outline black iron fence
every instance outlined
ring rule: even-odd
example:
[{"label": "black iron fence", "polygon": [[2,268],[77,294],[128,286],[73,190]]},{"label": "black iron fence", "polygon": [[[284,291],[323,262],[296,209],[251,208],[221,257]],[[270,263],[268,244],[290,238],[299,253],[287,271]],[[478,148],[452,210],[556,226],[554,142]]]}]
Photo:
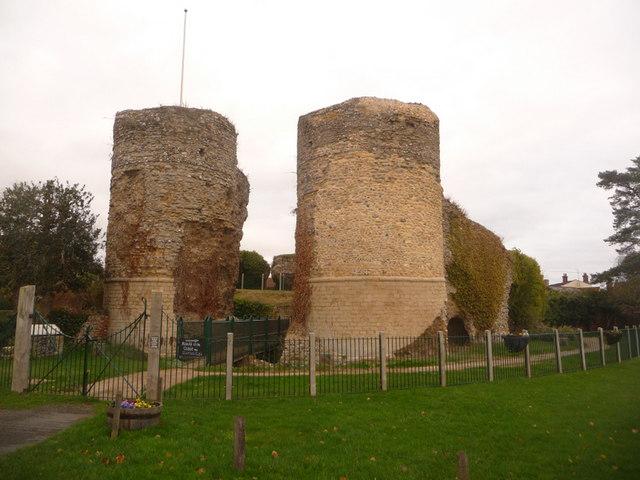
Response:
[{"label": "black iron fence", "polygon": [[12,312],[2,312],[6,314],[1,316],[0,321],[0,390],[8,390],[11,386],[14,342],[16,323],[16,315]]},{"label": "black iron fence", "polygon": [[481,335],[476,338],[445,336],[340,338],[285,338],[282,332],[256,334],[257,328],[264,328],[263,320],[255,320],[252,328],[245,322],[242,331],[232,332],[229,326],[221,327],[220,334],[211,336],[203,353],[189,359],[176,353],[179,349],[166,342],[162,351],[163,365],[160,372],[165,387],[164,396],[171,398],[203,398],[232,399],[266,397],[319,395],[333,393],[371,392],[383,389],[401,389],[487,382],[571,372],[600,367],[639,356],[640,342],[638,328],[621,329],[618,342],[609,343],[604,332],[564,333],[545,333],[516,338],[511,335]]},{"label": "black iron fence", "polygon": [[[636,327],[615,331],[544,333],[525,336],[484,334],[475,337],[438,335],[411,337],[321,338],[288,336],[289,320],[280,318],[228,319],[188,322],[162,314],[159,341],[160,364],[159,373],[165,397],[229,399],[288,396],[301,396],[468,384],[573,372],[601,367],[640,356],[640,330]],[[29,390],[58,394],[85,395],[112,400],[118,391],[129,397],[144,395],[148,367],[148,349],[151,339],[147,327],[147,307],[130,325],[120,331],[102,338],[95,338],[88,327],[72,338],[59,331],[37,312],[34,319]],[[14,323],[0,333],[0,388],[10,387]]]}]

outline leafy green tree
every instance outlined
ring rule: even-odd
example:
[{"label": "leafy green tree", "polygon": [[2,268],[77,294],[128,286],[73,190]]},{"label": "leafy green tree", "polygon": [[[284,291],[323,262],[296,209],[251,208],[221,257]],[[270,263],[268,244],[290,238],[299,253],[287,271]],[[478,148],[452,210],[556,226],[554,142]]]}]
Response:
[{"label": "leafy green tree", "polygon": [[19,182],[5,189],[0,196],[0,282],[5,294],[13,294],[21,285],[36,284],[40,294],[67,289],[75,290],[83,287],[87,277],[101,273],[102,267],[97,255],[101,239],[101,230],[95,227],[97,216],[90,210],[93,195],[77,184],[62,183],[54,179],[43,182]]},{"label": "leafy green tree", "polygon": [[[264,274],[265,283],[270,270],[270,265],[260,254],[255,251],[246,251],[242,250],[240,253],[240,274],[244,274],[244,289],[260,289],[261,287],[262,275]],[[240,284],[241,280],[239,276],[238,281],[238,287]]]},{"label": "leafy green tree", "polygon": [[598,186],[606,190],[613,190],[613,194],[609,198],[613,212],[615,233],[609,237],[605,241],[613,245],[617,245],[617,251],[624,256],[618,265],[595,276],[595,282],[623,280],[633,277],[640,276],[640,155],[631,161],[632,165],[625,170],[620,172],[616,170],[600,172]]},{"label": "leafy green tree", "polygon": [[540,267],[535,259],[526,255],[517,249],[512,249],[511,254],[513,269],[512,282],[508,302],[510,326],[511,330],[518,331],[531,328],[543,322],[546,304],[546,287]]}]

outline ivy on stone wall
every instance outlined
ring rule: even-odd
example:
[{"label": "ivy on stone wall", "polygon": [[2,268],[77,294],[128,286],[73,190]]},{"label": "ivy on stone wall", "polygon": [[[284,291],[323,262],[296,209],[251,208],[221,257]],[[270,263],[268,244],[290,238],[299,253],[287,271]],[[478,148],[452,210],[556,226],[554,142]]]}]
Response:
[{"label": "ivy on stone wall", "polygon": [[467,218],[461,208],[451,201],[445,200],[445,224],[448,224],[445,241],[450,254],[446,267],[448,281],[455,290],[451,295],[464,319],[472,321],[477,330],[492,329],[499,315],[510,271],[510,258],[499,237],[487,229]]}]

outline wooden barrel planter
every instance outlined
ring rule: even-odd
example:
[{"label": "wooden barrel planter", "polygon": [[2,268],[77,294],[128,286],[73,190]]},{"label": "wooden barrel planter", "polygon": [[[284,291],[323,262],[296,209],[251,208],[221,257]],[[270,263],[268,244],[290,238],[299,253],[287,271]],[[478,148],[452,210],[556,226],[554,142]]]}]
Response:
[{"label": "wooden barrel planter", "polygon": [[529,336],[525,335],[503,335],[503,341],[506,347],[509,352],[514,353],[522,352],[527,346],[529,342]]},{"label": "wooden barrel planter", "polygon": [[[120,412],[119,429],[124,430],[134,430],[143,429],[152,426],[159,425],[163,406],[161,404],[148,408],[119,408]],[[112,428],[113,418],[115,413],[118,408],[114,407],[109,407],[107,410],[107,419],[108,425]]]}]

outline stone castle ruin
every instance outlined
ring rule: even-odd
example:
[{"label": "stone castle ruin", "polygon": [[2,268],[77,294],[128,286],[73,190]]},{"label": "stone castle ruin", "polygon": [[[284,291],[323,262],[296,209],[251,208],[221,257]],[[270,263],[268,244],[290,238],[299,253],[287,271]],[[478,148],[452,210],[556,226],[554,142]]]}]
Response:
[{"label": "stone castle ruin", "polygon": [[[441,329],[457,335],[470,335],[487,328],[504,333],[508,328],[508,298],[511,281],[511,257],[495,234],[469,219],[458,206],[444,198],[440,182],[439,119],[427,106],[373,98],[357,98],[301,116],[299,121],[296,246],[296,255],[275,256],[271,275],[294,281],[293,335],[315,332],[319,337],[372,337],[382,330],[389,336],[415,337]],[[111,332],[122,328],[142,311],[141,298],[150,298],[151,290],[163,291],[164,312],[197,322],[207,315],[219,318],[231,314],[239,261],[239,244],[247,211],[249,183],[237,166],[235,128],[226,118],[212,111],[179,107],[164,107],[118,112],[115,122],[109,219],[107,232],[105,306],[109,312]]]},{"label": "stone castle ruin", "polygon": [[299,119],[295,289],[294,294],[294,331],[299,334],[312,331],[321,337],[371,337],[382,331],[391,336],[415,337],[441,329],[462,337],[487,328],[499,331],[507,331],[507,304],[511,280],[510,256],[496,235],[468,218],[460,208],[443,198],[440,182],[439,119],[427,106],[373,98],[356,98],[303,116]]},{"label": "stone castle ruin", "polygon": [[219,317],[232,313],[234,288],[239,264],[239,245],[247,212],[249,185],[245,175],[237,168],[235,128],[226,118],[210,110],[176,107],[120,111],[115,118],[111,186],[106,252],[106,281],[104,301],[110,317],[110,330],[115,331],[125,326],[142,311],[141,298],[150,298],[152,290],[163,291],[164,311],[170,315],[181,315],[187,320],[200,320],[207,314]]},{"label": "stone castle ruin", "polygon": [[389,336],[417,336],[444,314],[446,291],[443,244],[442,207],[443,197],[440,182],[439,119],[427,106],[370,98],[357,98],[302,116],[299,121],[295,288],[294,293],[294,322],[321,337],[371,337],[384,330]]},{"label": "stone castle ruin", "polygon": [[284,290],[292,290],[293,285],[295,262],[294,263],[295,255],[293,254],[283,254],[279,255],[274,255],[270,272],[270,277],[274,283],[274,288],[279,289],[281,285]]}]

